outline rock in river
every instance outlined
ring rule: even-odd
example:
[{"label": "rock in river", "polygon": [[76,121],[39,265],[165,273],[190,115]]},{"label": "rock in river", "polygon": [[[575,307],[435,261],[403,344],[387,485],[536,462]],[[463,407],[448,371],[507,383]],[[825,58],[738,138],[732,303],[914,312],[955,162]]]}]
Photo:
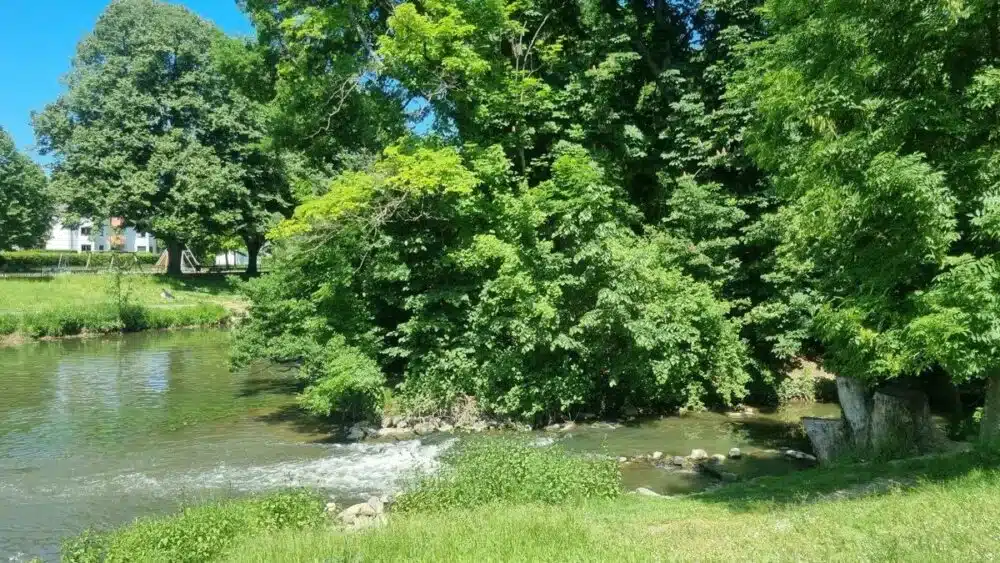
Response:
[{"label": "rock in river", "polygon": [[695,449],[691,451],[689,458],[696,461],[707,459],[709,458],[709,454],[703,449]]},{"label": "rock in river", "polygon": [[737,459],[741,458],[742,454],[741,450],[735,447],[730,449],[728,453],[728,457],[731,459]]}]

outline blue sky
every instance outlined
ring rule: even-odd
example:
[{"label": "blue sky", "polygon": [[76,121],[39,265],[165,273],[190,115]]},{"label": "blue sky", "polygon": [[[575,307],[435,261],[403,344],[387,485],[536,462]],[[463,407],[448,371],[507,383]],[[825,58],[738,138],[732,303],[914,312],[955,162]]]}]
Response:
[{"label": "blue sky", "polygon": [[[3,14],[0,18],[0,118],[0,124],[12,135],[20,148],[27,150],[34,146],[34,136],[30,123],[30,111],[39,110],[58,97],[62,90],[60,79],[67,72],[78,41],[92,29],[99,16],[110,0],[1,0]],[[251,24],[236,6],[236,0],[173,0],[172,3],[184,5],[205,18],[214,22],[226,32],[232,34],[251,34]]]}]

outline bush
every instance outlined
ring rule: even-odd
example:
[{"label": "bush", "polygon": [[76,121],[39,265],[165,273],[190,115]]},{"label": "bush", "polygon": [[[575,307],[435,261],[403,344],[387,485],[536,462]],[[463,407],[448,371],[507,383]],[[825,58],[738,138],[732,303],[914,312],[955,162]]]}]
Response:
[{"label": "bush", "polygon": [[347,345],[343,337],[336,336],[329,341],[321,353],[308,358],[301,373],[309,384],[299,398],[300,405],[311,414],[322,416],[336,415],[349,420],[372,418],[380,411],[385,395],[384,391],[385,379],[377,363],[357,348]]},{"label": "bush", "polygon": [[444,456],[446,467],[439,473],[420,480],[398,498],[394,509],[403,512],[434,511],[462,508],[471,508],[494,503],[537,503],[556,504],[572,502],[590,498],[614,498],[621,492],[621,474],[614,460],[585,458],[571,455],[558,447],[535,447],[516,439],[487,438],[463,443],[456,452]]},{"label": "bush", "polygon": [[117,262],[122,260],[137,261],[142,266],[152,266],[159,260],[159,254],[151,253],[131,253],[105,252],[80,253],[69,251],[59,251],[29,250],[27,251],[18,251],[0,252],[0,271],[9,272],[24,272],[44,270],[49,270],[60,267],[69,268],[82,268],[87,267],[89,259],[89,268],[94,269],[107,268],[111,266],[112,258]]},{"label": "bush", "polygon": [[120,308],[109,304],[102,304],[89,307],[67,307],[15,315],[0,315],[0,334],[19,332],[34,338],[70,336],[85,332],[104,333],[197,326],[209,326],[222,324],[227,321],[229,313],[223,306],[216,304],[203,304],[163,308],[150,308],[132,304]]},{"label": "bush", "polygon": [[303,491],[277,493],[248,499],[225,501],[184,509],[181,513],[163,518],[142,519],[121,529],[104,533],[86,532],[65,542],[63,546],[63,560],[70,563],[121,562],[156,560],[179,562],[196,562],[212,560],[220,555],[240,538],[283,529],[304,529],[317,526],[323,521],[324,499],[320,495]]}]

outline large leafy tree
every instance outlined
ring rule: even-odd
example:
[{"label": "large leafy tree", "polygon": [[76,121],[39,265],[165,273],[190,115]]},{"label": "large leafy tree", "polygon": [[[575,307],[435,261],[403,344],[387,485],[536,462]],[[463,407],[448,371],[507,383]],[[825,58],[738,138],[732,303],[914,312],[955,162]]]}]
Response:
[{"label": "large leafy tree", "polygon": [[[815,328],[824,345],[826,363],[840,374],[878,382],[940,364],[957,380],[989,377],[990,396],[1000,400],[1000,340],[996,335],[1000,312],[994,305],[997,201],[998,177],[997,113],[1000,4],[990,1],[961,2],[893,0],[883,2],[771,0],[764,6],[773,37],[757,48],[739,91],[755,112],[747,146],[759,164],[770,173],[787,206],[781,213],[784,242],[778,253],[786,271],[809,281],[820,304]],[[999,400],[988,401],[983,435],[994,438],[1000,427]]]},{"label": "large leafy tree", "polygon": [[[528,417],[568,414],[584,408],[613,412],[628,404],[656,409],[731,402],[742,396],[747,380],[745,351],[729,299],[740,263],[735,251],[748,216],[742,201],[758,189],[758,179],[718,130],[739,127],[742,114],[720,104],[721,80],[732,70],[717,64],[724,54],[753,36],[757,20],[745,2],[720,2],[710,7],[677,3],[434,1],[402,4],[247,0],[263,42],[278,47],[278,98],[282,126],[302,133],[278,137],[343,170],[279,229],[286,257],[273,277],[250,287],[254,304],[236,355],[245,360],[251,352],[304,362],[307,377],[336,378],[337,385],[312,385],[312,389],[345,389],[349,379],[311,368],[310,358],[325,357],[344,342],[374,356],[407,397],[446,400],[458,393],[474,394],[493,412]],[[432,137],[390,146],[377,162],[342,159],[343,149],[382,150],[391,128],[371,137],[358,123],[358,109],[377,101],[381,110],[370,123],[395,123],[398,116]]]},{"label": "large leafy tree", "polygon": [[54,210],[47,186],[47,179],[41,167],[26,155],[18,151],[13,138],[0,126],[0,250],[15,248],[30,248],[41,243],[51,228]]},{"label": "large leafy tree", "polygon": [[284,184],[277,161],[262,146],[264,121],[259,104],[233,83],[214,61],[215,45],[223,39],[221,32],[184,8],[154,0],[121,0],[112,3],[100,18],[93,32],[81,41],[66,81],[67,91],[34,119],[42,151],[54,156],[53,185],[69,213],[84,216],[118,216],[139,230],[152,232],[168,246],[170,272],[180,272],[180,252],[185,242],[214,234],[239,232],[253,252],[260,247],[261,212],[281,211]]}]

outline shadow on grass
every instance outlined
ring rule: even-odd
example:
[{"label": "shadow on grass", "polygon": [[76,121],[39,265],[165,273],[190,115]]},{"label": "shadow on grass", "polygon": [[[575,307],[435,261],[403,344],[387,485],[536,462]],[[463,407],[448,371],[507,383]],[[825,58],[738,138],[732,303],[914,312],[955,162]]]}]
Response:
[{"label": "shadow on grass", "polygon": [[787,475],[761,477],[692,496],[701,502],[723,504],[735,511],[765,511],[778,506],[814,502],[820,500],[885,494],[921,483],[951,481],[978,471],[1000,469],[1000,453],[993,451],[974,450],[965,452],[885,462],[874,462],[834,465],[795,472]]},{"label": "shadow on grass", "polygon": [[178,276],[159,274],[154,275],[155,280],[168,286],[171,290],[205,294],[214,296],[236,294],[239,281],[249,279],[243,274],[206,274],[189,274]]}]

